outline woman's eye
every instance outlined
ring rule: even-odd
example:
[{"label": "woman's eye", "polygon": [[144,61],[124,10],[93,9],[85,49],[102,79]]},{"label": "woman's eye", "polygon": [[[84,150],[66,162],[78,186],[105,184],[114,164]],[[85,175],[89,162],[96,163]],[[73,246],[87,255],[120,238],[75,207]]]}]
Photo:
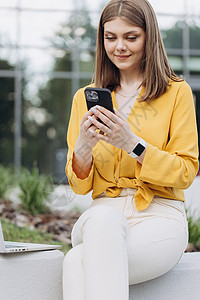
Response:
[{"label": "woman's eye", "polygon": [[136,40],[136,36],[131,36],[126,38],[131,41],[133,40]]},{"label": "woman's eye", "polygon": [[110,40],[115,40],[115,37],[110,36],[106,36],[105,39]]}]

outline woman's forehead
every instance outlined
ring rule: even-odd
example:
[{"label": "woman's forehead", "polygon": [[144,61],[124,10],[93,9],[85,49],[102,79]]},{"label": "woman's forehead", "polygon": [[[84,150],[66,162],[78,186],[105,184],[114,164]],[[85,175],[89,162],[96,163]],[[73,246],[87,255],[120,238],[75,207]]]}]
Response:
[{"label": "woman's forehead", "polygon": [[104,26],[104,31],[106,32],[115,33],[122,32],[126,33],[131,32],[139,33],[143,31],[143,29],[132,23],[122,18],[118,17],[114,19],[105,23]]}]

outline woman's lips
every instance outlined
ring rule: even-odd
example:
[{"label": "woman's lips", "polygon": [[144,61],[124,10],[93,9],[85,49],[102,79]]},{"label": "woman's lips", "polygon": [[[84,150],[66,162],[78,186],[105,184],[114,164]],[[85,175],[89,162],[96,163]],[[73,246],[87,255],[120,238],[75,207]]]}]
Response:
[{"label": "woman's lips", "polygon": [[117,59],[118,58],[120,60],[125,60],[131,56],[132,55],[115,55]]}]

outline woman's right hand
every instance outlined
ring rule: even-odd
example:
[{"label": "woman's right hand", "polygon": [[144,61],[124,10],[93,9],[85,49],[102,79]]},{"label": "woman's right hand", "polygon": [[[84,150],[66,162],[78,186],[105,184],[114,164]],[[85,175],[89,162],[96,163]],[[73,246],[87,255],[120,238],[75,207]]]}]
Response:
[{"label": "woman's right hand", "polygon": [[83,118],[80,125],[80,132],[76,142],[74,152],[72,164],[73,169],[77,176],[78,177],[82,179],[86,178],[89,174],[92,164],[93,160],[92,153],[92,149],[97,143],[99,139],[93,135],[90,131],[91,128],[94,132],[97,128],[88,118],[88,116],[93,116],[93,118],[97,118],[94,115],[93,111],[90,109],[83,117]]},{"label": "woman's right hand", "polygon": [[90,109],[83,117],[83,118],[80,125],[80,132],[75,146],[75,150],[78,151],[78,149],[87,151],[92,149],[97,143],[99,139],[93,136],[93,135],[90,130],[91,128],[94,132],[97,128],[88,118],[88,116],[93,116],[93,118],[97,119],[92,110]]}]

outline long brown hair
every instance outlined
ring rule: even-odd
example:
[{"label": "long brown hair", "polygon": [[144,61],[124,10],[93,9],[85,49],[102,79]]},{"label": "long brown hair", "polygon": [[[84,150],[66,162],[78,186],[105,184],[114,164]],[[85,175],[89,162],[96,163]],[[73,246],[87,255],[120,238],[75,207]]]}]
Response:
[{"label": "long brown hair", "polygon": [[142,74],[144,78],[142,84],[145,88],[145,93],[141,96],[140,101],[143,101],[155,98],[165,93],[167,88],[169,85],[169,80],[182,81],[174,72],[169,63],[164,46],[154,11],[150,4],[147,0],[111,0],[105,7],[100,18],[97,36],[97,42],[96,63],[94,81],[96,87],[108,87],[111,91],[116,89],[120,84],[120,76],[119,69],[111,62],[106,53],[104,46],[104,24],[107,22],[119,17],[124,19],[143,29],[146,35],[145,42],[144,56],[141,65]]}]

